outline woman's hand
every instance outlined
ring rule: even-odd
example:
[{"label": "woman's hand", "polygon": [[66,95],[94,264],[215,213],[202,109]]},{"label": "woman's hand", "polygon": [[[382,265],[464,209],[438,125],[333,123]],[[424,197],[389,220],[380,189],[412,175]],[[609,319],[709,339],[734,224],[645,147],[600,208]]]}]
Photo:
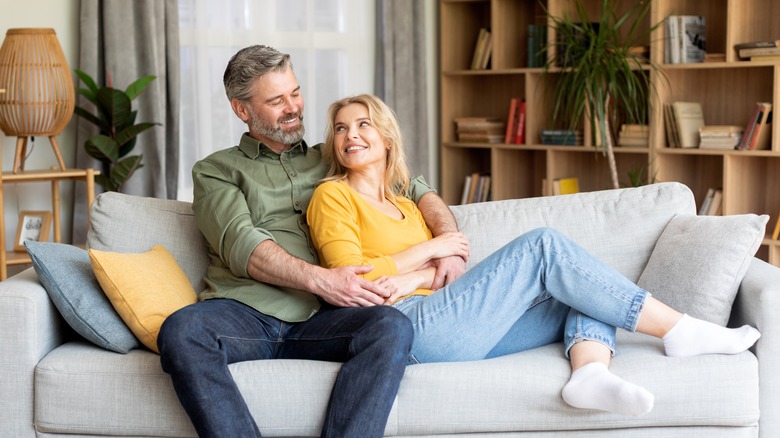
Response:
[{"label": "woman's hand", "polygon": [[385,276],[378,278],[375,282],[380,288],[392,292],[384,303],[390,305],[402,297],[408,295],[421,288],[429,288],[435,268],[429,268],[423,270],[413,271],[409,273],[391,276]]},{"label": "woman's hand", "polygon": [[425,245],[426,251],[428,251],[429,260],[438,259],[454,256],[467,260],[470,254],[470,249],[468,240],[462,232],[446,232],[425,242],[420,245]]}]

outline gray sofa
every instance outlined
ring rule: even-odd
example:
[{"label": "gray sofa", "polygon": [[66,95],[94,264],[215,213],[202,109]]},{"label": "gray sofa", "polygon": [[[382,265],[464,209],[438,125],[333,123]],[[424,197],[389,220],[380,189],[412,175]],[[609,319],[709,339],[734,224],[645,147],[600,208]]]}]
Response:
[{"label": "gray sofa", "polygon": [[[518,437],[576,436],[581,437],[780,437],[780,382],[780,269],[752,257],[750,253],[731,316],[731,324],[750,323],[763,333],[753,350],[735,355],[709,355],[690,358],[666,358],[660,341],[643,335],[619,332],[618,349],[611,368],[615,374],[646,387],[657,396],[653,412],[637,418],[571,408],[562,401],[559,392],[571,373],[560,343],[496,359],[474,362],[415,365],[408,367],[386,428],[386,436],[409,437],[431,436]],[[73,335],[50,300],[32,268],[0,283],[0,436],[5,437],[191,437],[196,435],[154,353],[137,348],[126,354],[113,353]],[[460,226],[472,241],[472,264],[522,232],[542,225],[558,228],[634,281],[639,281],[659,239],[674,216],[695,215],[695,202],[689,188],[673,182],[642,187],[562,196],[494,202],[452,207]],[[93,206],[88,246],[120,252],[142,252],[161,243],[175,256],[197,290],[203,287],[202,275],[208,263],[204,241],[195,227],[189,203],[108,193],[98,196]],[[324,408],[340,364],[297,360],[238,362],[230,367],[265,436],[318,436]],[[679,268],[686,271],[692,268],[679,261]]]}]

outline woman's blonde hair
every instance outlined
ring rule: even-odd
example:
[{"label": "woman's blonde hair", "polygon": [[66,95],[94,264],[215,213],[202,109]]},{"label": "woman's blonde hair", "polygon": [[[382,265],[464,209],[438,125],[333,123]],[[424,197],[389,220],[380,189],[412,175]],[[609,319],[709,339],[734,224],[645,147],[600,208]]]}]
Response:
[{"label": "woman's blonde hair", "polygon": [[376,96],[365,94],[340,99],[329,106],[328,112],[325,143],[323,147],[323,157],[328,170],[326,176],[323,181],[341,180],[346,178],[348,170],[336,158],[334,141],[335,133],[335,119],[339,111],[346,106],[352,104],[361,104],[367,108],[371,123],[381,136],[390,146],[387,152],[386,162],[385,191],[390,196],[401,195],[406,196],[408,191],[410,175],[406,159],[401,130],[394,111]]}]

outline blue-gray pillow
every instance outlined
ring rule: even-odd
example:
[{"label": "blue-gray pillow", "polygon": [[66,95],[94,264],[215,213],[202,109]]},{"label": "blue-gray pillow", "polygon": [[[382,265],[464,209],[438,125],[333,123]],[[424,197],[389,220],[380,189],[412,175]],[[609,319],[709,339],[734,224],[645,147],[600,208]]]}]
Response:
[{"label": "blue-gray pillow", "polygon": [[119,316],[102,290],[93,271],[87,251],[75,246],[58,243],[27,241],[25,245],[39,279],[46,290],[50,298],[64,319],[76,332],[89,341],[103,348],[123,354],[134,348],[140,347],[140,343]]}]

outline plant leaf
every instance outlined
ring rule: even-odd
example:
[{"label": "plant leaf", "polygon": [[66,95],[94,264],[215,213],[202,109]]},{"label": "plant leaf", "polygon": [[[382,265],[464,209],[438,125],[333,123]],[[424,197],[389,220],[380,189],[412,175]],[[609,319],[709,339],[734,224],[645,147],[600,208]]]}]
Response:
[{"label": "plant leaf", "polygon": [[103,174],[98,174],[100,175],[95,175],[95,182],[101,186],[108,191],[117,191],[117,187],[116,187],[108,176]]},{"label": "plant leaf", "polygon": [[76,92],[83,96],[89,101],[94,104],[96,104],[96,97],[95,92],[89,89],[81,88],[77,88]]},{"label": "plant leaf", "polygon": [[115,164],[110,173],[110,178],[113,184],[117,187],[117,191],[121,191],[121,189],[127,180],[132,176],[135,171],[143,166],[141,163],[142,155],[133,155],[125,158]]},{"label": "plant leaf", "polygon": [[96,94],[99,88],[93,78],[83,71],[78,69],[73,70],[79,78],[89,89],[93,95]]},{"label": "plant leaf", "polygon": [[74,113],[82,117],[95,125],[99,128],[102,128],[102,124],[100,120],[93,114],[89,112],[81,106],[74,106]]},{"label": "plant leaf", "polygon": [[[131,112],[131,104],[130,100],[124,92],[111,88],[102,88],[97,92],[98,107],[105,118],[111,126],[115,127],[122,124],[129,116]],[[112,137],[117,132],[111,132]]]},{"label": "plant leaf", "polygon": [[[147,130],[157,125],[161,125],[158,123],[144,122],[126,128],[117,134],[116,141],[120,148],[133,139],[142,132]],[[120,156],[123,155],[120,149]]]},{"label": "plant leaf", "polygon": [[131,101],[136,98],[139,94],[143,92],[146,87],[157,77],[149,75],[140,78],[128,86],[125,93]]},{"label": "plant leaf", "polygon": [[115,162],[118,158],[119,147],[115,140],[107,136],[99,134],[88,139],[85,144],[85,151],[94,158],[103,161]]}]

